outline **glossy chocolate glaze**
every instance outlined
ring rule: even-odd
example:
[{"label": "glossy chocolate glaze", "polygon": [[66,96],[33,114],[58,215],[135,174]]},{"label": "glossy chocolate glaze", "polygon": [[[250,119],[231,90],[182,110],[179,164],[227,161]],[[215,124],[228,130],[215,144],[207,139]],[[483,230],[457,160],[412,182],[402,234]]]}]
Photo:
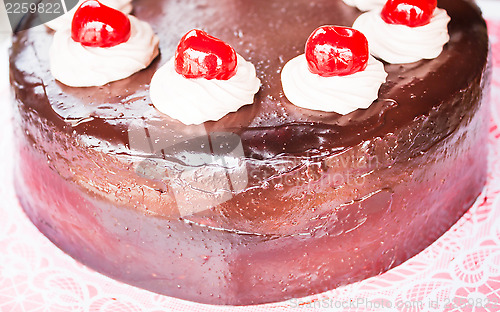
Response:
[{"label": "glossy chocolate glaze", "polygon": [[[190,127],[182,125],[152,108],[148,93],[148,86],[154,72],[171,58],[181,36],[192,28],[201,28],[231,44],[241,55],[256,65],[258,77],[262,79],[262,87],[256,97],[254,105],[247,106],[219,121],[206,123],[208,131],[230,131],[241,135],[246,156],[255,159],[270,158],[280,155],[307,155],[319,153],[318,149],[337,152],[364,141],[392,133],[409,124],[415,119],[446,103],[450,96],[467,88],[472,77],[479,75],[484,67],[487,51],[487,35],[485,25],[477,9],[462,1],[446,0],[438,2],[440,6],[446,8],[452,19],[449,27],[451,39],[440,56],[433,60],[404,65],[385,65],[389,75],[386,83],[381,87],[379,100],[366,110],[359,110],[345,116],[302,109],[291,104],[283,95],[279,73],[286,62],[304,51],[305,40],[316,27],[326,24],[351,25],[360,12],[338,1],[269,1],[265,0],[181,1],[142,0],[135,2],[134,14],[141,19],[149,21],[161,39],[160,47],[161,55],[149,68],[126,79],[97,88],[69,88],[55,81],[48,70],[48,52],[52,34],[38,29],[20,33],[15,39],[12,51],[12,80],[23,86],[23,92],[18,92],[19,99],[35,109],[44,117],[64,131],[91,135],[111,143],[111,149],[129,152],[127,130],[131,121],[140,118],[156,120],[179,133],[188,132]],[[442,120],[453,128],[459,120]],[[24,100],[36,95],[36,102]],[[35,90],[43,85],[43,90]]]},{"label": "glossy chocolate glaze", "polygon": [[[48,70],[48,51],[52,34],[43,28],[21,32],[14,38],[11,56],[11,81],[15,90],[20,158],[17,181],[20,200],[31,219],[52,241],[80,261],[107,275],[157,292],[195,301],[219,304],[252,304],[283,300],[319,292],[383,272],[419,252],[449,228],[472,203],[484,186],[487,154],[485,142],[487,108],[482,104],[489,77],[487,69],[488,41],[485,24],[474,4],[460,0],[438,1],[452,18],[449,28],[451,38],[439,58],[402,65],[385,65],[389,80],[382,86],[378,100],[369,108],[343,116],[300,109],[287,102],[281,90],[280,71],[286,61],[303,52],[306,39],[316,27],[326,24],[351,25],[360,12],[336,0],[267,1],[263,0],[180,1],[136,0],[134,14],[150,22],[161,38],[161,55],[149,68],[126,79],[98,88],[69,88],[55,81]],[[240,54],[255,64],[263,85],[253,105],[246,106],[216,122],[197,127],[183,125],[153,109],[146,89],[155,70],[170,59],[180,37],[193,27],[201,28],[233,45]],[[243,167],[247,179],[239,189],[236,182],[223,192],[231,198],[198,213],[182,214],[176,191],[192,202],[212,200],[216,192],[197,191],[194,178],[175,172],[189,167],[192,175],[217,176],[220,167],[186,165],[184,157],[205,155],[203,134],[210,134],[213,143],[220,132],[236,134],[241,140],[243,153],[235,167],[222,173],[232,175]],[[130,129],[137,128],[160,134],[168,147],[159,156],[146,145],[129,141]]]}]

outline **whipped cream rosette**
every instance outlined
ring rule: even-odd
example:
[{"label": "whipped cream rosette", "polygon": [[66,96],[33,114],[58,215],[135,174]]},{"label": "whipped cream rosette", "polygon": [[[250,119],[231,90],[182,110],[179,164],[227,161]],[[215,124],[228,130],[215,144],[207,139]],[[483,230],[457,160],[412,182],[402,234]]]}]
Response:
[{"label": "whipped cream rosette", "polygon": [[355,21],[352,27],[366,34],[370,47],[370,52],[376,57],[393,64],[411,63],[424,59],[433,59],[440,55],[444,46],[449,41],[448,26],[450,18],[444,9],[437,8],[437,2],[433,0],[389,0],[381,10],[375,10],[362,14]]},{"label": "whipped cream rosette", "polygon": [[174,57],[159,69],[152,78],[150,89],[150,95],[154,106],[161,112],[187,125],[198,124],[208,121],[215,121],[247,104],[253,104],[254,96],[260,88],[260,81],[257,77],[254,65],[235,52],[233,48],[224,42],[212,36],[201,30],[194,29],[187,33],[181,40],[178,46]]},{"label": "whipped cream rosette", "polygon": [[148,66],[159,53],[158,45],[159,40],[150,25],[130,15],[126,15],[119,11],[106,6],[95,0],[86,0],[77,10],[74,16],[71,29],[64,29],[56,31],[50,51],[50,68],[54,78],[66,85],[74,87],[81,87],[100,86],[108,83],[126,78]]},{"label": "whipped cream rosette", "polygon": [[366,109],[377,99],[380,86],[385,82],[387,74],[382,63],[369,55],[368,43],[364,35],[355,29],[338,26],[321,26],[313,32],[306,43],[306,53],[291,60],[284,67],[281,74],[283,90],[289,101],[297,106],[308,109],[329,112],[334,112],[344,115],[359,109]]}]

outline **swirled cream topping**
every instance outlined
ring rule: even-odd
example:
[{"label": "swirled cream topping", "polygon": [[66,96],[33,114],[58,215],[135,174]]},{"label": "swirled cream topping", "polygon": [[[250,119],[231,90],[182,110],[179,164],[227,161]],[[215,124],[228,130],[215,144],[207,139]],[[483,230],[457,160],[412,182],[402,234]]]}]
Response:
[{"label": "swirled cream topping", "polygon": [[386,2],[386,0],[343,0],[345,3],[351,6],[357,7],[359,10],[364,11],[368,11],[376,9],[381,9],[384,5]]},{"label": "swirled cream topping", "polygon": [[370,45],[370,51],[374,56],[382,59],[389,63],[395,64],[410,63],[418,61],[422,59],[432,59],[437,57],[442,51],[443,47],[449,40],[449,36],[447,26],[450,20],[450,18],[444,9],[436,8],[433,13],[430,22],[424,26],[410,27],[404,25],[388,24],[382,19],[380,10],[375,10],[364,13],[355,20],[352,27],[364,33]]},{"label": "swirled cream topping", "polygon": [[297,106],[308,109],[329,112],[335,112],[344,115],[361,108],[366,110],[378,97],[378,92],[381,85],[385,82],[387,75],[381,62],[370,56],[368,60],[367,67],[363,70],[350,75],[342,76],[322,77],[309,71],[305,55],[303,54],[289,61],[283,69],[281,74],[283,90],[288,100]]},{"label": "swirled cream topping", "polygon": [[159,53],[158,45],[160,41],[149,24],[129,15],[131,26],[131,35],[128,41],[109,48],[91,47],[86,47],[71,38],[71,28],[60,30],[55,33],[52,45],[50,51],[50,68],[54,77],[61,82],[66,85],[74,87],[80,87],[101,86],[113,81],[124,79],[141,70],[147,67]]},{"label": "swirled cream topping", "polygon": [[[71,27],[72,20],[75,13],[77,9],[85,0],[79,0],[78,4],[73,8],[63,15],[44,24],[48,27],[56,31]],[[99,0],[102,4],[118,10],[126,14],[129,14],[133,8],[132,4],[132,0]]]},{"label": "swirled cream topping", "polygon": [[237,111],[242,106],[253,103],[255,94],[260,88],[260,81],[257,77],[254,65],[246,60],[241,56],[237,54],[237,73],[228,80],[223,80],[199,78],[185,78],[175,70],[173,58],[163,66],[154,74],[150,87],[150,94],[153,105],[161,112],[187,125],[198,124],[208,121],[220,119],[228,113]]}]

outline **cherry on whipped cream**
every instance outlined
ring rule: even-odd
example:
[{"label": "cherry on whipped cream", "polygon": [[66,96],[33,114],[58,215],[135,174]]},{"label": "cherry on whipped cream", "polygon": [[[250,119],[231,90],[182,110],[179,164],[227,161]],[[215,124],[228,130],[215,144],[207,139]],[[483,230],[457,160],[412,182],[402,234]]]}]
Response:
[{"label": "cherry on whipped cream", "polygon": [[71,36],[74,41],[82,44],[83,46],[107,48],[115,46],[128,41],[131,35],[131,26],[129,18],[123,13],[119,11],[104,5],[96,0],[87,0],[81,4],[74,14],[71,31]]},{"label": "cherry on whipped cream", "polygon": [[368,43],[366,37],[360,32],[354,29],[347,27],[326,25],[319,27],[312,33],[307,41],[305,51],[309,71],[322,77],[343,76],[349,75],[364,70],[367,65],[369,56]]},{"label": "cherry on whipped cream", "polygon": [[203,30],[193,29],[183,36],[177,48],[175,55],[175,71],[186,78],[204,78],[208,80],[214,79],[221,80],[228,80],[236,74],[237,68],[237,54],[233,48],[223,41],[208,34]]},{"label": "cherry on whipped cream", "polygon": [[434,11],[437,6],[437,0],[388,0],[381,11],[381,16],[384,21],[389,24],[397,24],[412,27],[417,27],[429,24]]}]

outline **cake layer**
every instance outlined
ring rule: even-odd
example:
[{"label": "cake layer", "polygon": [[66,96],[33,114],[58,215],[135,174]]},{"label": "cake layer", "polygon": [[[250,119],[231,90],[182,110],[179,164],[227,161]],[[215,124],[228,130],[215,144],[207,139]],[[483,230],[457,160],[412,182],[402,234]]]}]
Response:
[{"label": "cake layer", "polygon": [[[384,64],[389,78],[380,90],[379,99],[368,108],[344,116],[301,109],[288,102],[281,91],[280,72],[285,62],[302,52],[310,32],[322,24],[351,25],[360,12],[339,1],[325,0],[305,1],[172,1],[136,0],[134,15],[150,22],[161,39],[161,56],[147,69],[121,81],[94,88],[69,88],[55,81],[48,70],[48,51],[52,33],[40,28],[21,32],[14,38],[11,56],[11,79],[16,97],[17,140],[19,152],[16,185],[21,203],[31,220],[57,245],[83,263],[110,276],[156,292],[200,302],[237,305],[270,302],[316,293],[378,274],[410,258],[446,231],[470,206],[483,187],[486,174],[486,143],[488,109],[484,102],[490,75],[487,68],[488,42],[485,24],[474,4],[460,0],[438,1],[451,17],[449,26],[450,40],[439,58],[401,65]],[[153,109],[147,90],[153,73],[172,57],[177,42],[184,33],[196,26],[230,43],[242,56],[254,63],[263,85],[253,105],[248,105],[218,121],[188,127]]]}]

